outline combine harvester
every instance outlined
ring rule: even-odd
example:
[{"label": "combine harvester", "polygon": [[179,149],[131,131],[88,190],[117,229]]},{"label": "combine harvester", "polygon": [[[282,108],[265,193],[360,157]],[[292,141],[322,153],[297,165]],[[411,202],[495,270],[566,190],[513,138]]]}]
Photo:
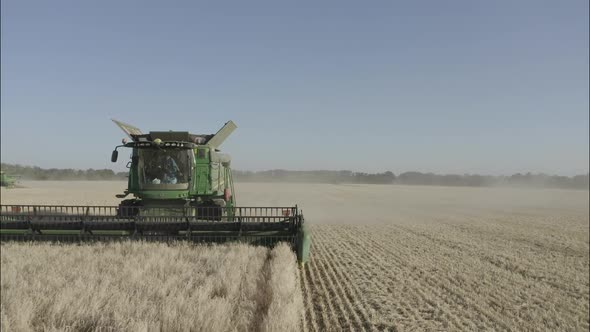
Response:
[{"label": "combine harvester", "polygon": [[16,186],[17,180],[17,176],[12,176],[8,174],[3,171],[0,171],[0,186],[5,187],[12,188]]},{"label": "combine harvester", "polygon": [[[214,135],[192,134],[188,132],[170,131],[150,132],[144,135],[137,127],[113,120],[131,139],[116,147],[112,154],[111,161],[116,162],[118,158],[118,148],[131,148],[131,160],[126,164],[129,169],[127,190],[115,196],[124,200],[117,206],[62,206],[40,205],[0,205],[0,240],[75,242],[130,239],[150,241],[174,241],[179,240],[203,243],[223,243],[233,241],[245,242],[257,245],[272,246],[281,241],[290,242],[301,265],[309,260],[310,236],[304,225],[304,218],[298,207],[237,207],[229,155],[220,153],[218,148],[237,126],[230,120]],[[132,194],[133,198],[123,199]]]}]

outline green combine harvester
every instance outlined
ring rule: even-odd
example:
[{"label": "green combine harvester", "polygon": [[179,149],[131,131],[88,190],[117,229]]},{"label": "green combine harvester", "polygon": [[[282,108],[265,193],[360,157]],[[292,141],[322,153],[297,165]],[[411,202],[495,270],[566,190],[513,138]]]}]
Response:
[{"label": "green combine harvester", "polygon": [[106,241],[128,239],[135,239],[147,241],[189,241],[201,243],[222,243],[234,241],[245,242],[257,245],[272,246],[281,241],[290,243],[295,251],[300,265],[309,260],[310,239],[301,210],[297,206],[281,207],[237,207],[231,168],[231,157],[220,152],[219,147],[237,127],[232,121],[227,122],[216,134],[193,134],[181,131],[152,131],[146,134],[134,126],[113,120],[129,136],[130,140],[125,139],[112,153],[111,162],[117,162],[119,148],[130,148],[131,160],[126,164],[129,170],[127,190],[115,196],[122,199],[118,206],[64,206],[42,205],[0,205],[0,237],[2,241],[16,240],[25,241]]},{"label": "green combine harvester", "polygon": [[0,186],[11,188],[15,186],[17,181],[16,178],[8,174],[3,171],[0,171]]}]

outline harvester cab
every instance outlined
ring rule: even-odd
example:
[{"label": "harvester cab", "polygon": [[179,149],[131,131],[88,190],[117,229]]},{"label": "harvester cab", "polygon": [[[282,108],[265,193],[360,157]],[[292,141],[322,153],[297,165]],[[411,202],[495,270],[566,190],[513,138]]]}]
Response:
[{"label": "harvester cab", "polygon": [[124,194],[117,196],[122,198],[132,193],[134,198],[122,201],[123,206],[183,205],[203,207],[218,208],[217,215],[223,207],[231,208],[236,205],[230,166],[231,160],[229,155],[220,153],[218,148],[237,127],[232,121],[227,122],[216,134],[206,135],[175,131],[154,131],[144,134],[136,127],[119,121],[112,120],[131,138],[131,142],[123,141],[123,145],[117,146],[110,159],[114,162],[118,159],[118,147],[131,148],[131,159],[127,165],[129,169],[128,187]]},{"label": "harvester cab", "polygon": [[86,241],[136,239],[150,241],[186,241],[208,243],[223,243],[231,241],[247,242],[256,245],[272,246],[279,242],[288,242],[296,252],[298,261],[302,264],[309,260],[310,236],[304,225],[303,214],[297,206],[277,207],[237,207],[231,168],[231,157],[220,152],[219,147],[237,127],[232,121],[227,122],[216,134],[194,134],[184,131],[151,131],[145,134],[137,127],[112,119],[127,134],[131,141],[126,139],[112,152],[111,161],[118,161],[118,148],[129,148],[132,156],[127,164],[129,170],[127,189],[117,198],[133,197],[122,200],[118,206],[75,206],[23,205],[0,205],[0,236],[2,240],[13,240]]}]

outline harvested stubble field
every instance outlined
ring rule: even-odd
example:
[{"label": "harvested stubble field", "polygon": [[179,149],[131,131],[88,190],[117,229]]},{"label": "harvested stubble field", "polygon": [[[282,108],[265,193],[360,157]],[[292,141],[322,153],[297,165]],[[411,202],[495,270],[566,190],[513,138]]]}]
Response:
[{"label": "harvested stubble field", "polygon": [[[243,183],[237,185],[239,203],[243,206],[254,205],[262,206],[300,204],[311,227],[313,239],[311,263],[299,272],[303,298],[302,329],[308,331],[345,330],[571,330],[587,331],[589,327],[589,228],[588,191],[540,190],[497,188],[456,188],[364,185],[255,184]],[[2,190],[2,203],[115,204],[114,193],[121,191],[125,184],[108,182],[86,183],[35,182],[26,184],[30,189]]]}]

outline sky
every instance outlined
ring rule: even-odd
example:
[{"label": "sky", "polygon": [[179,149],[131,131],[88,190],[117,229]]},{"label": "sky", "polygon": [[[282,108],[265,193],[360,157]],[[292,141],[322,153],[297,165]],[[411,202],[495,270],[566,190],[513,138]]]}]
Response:
[{"label": "sky", "polygon": [[231,155],[233,168],[244,170],[284,169],[299,170],[325,169],[399,173],[406,171],[445,173],[513,174],[520,171],[567,175],[589,172],[589,2],[584,0],[552,1],[215,1],[49,1],[5,0],[1,1],[1,117],[0,145],[2,162],[61,168],[108,168],[124,170],[127,153],[119,153],[119,163],[110,164],[110,153],[125,135],[109,120],[113,118],[135,125],[144,131],[181,130],[196,133],[215,133],[228,119],[239,127],[220,148]]}]

